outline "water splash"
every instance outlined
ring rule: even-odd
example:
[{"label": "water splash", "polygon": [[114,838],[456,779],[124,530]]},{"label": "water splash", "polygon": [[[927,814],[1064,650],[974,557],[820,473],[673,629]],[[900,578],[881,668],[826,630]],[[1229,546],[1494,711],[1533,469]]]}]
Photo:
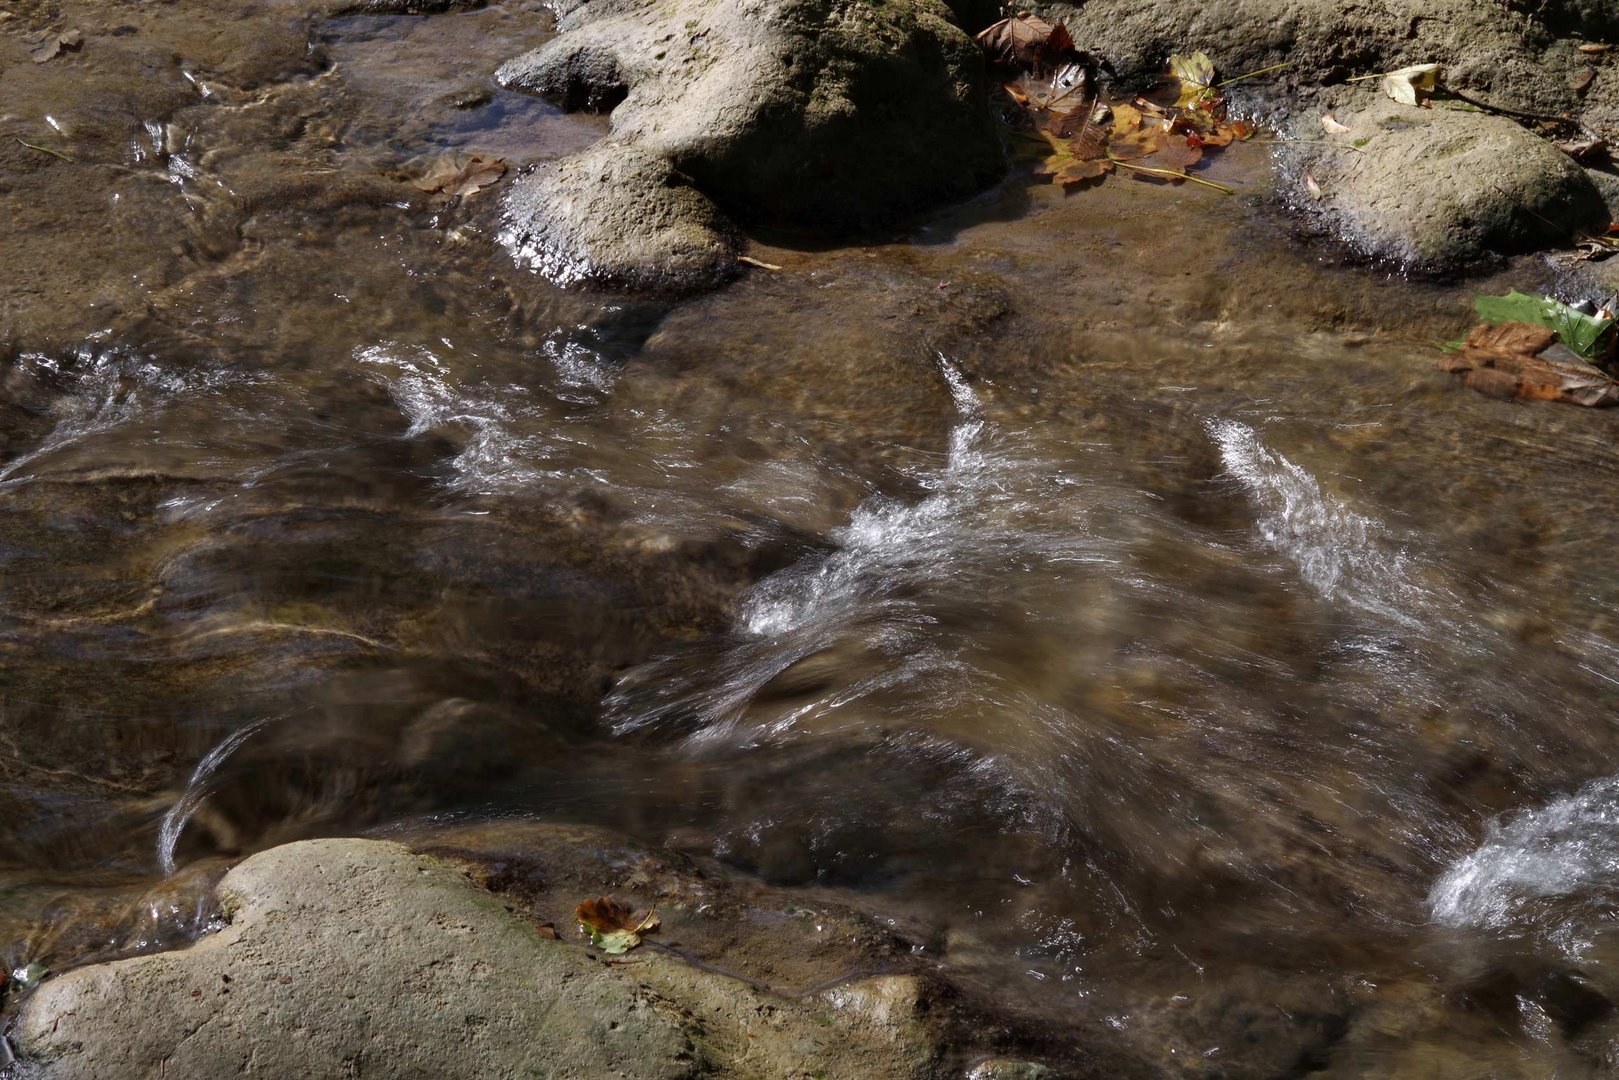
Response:
[{"label": "water splash", "polygon": [[1240,483],[1260,512],[1258,528],[1268,545],[1294,563],[1303,579],[1328,600],[1343,601],[1408,628],[1427,628],[1443,604],[1419,578],[1419,565],[1385,526],[1324,492],[1319,481],[1309,471],[1267,447],[1252,428],[1235,420],[1220,418],[1207,421],[1207,430],[1219,449],[1226,474]]},{"label": "water splash", "polygon": [[[1490,824],[1479,847],[1453,863],[1435,883],[1427,899],[1434,920],[1444,926],[1510,931],[1527,929],[1540,913],[1532,910],[1545,902],[1577,897],[1583,905],[1597,904],[1604,907],[1619,896],[1619,776],[1593,781],[1572,794]],[[1565,947],[1578,948],[1577,918],[1567,918],[1567,912],[1549,928]]]},{"label": "water splash", "polygon": [[181,796],[165,815],[160,826],[156,852],[161,872],[167,877],[176,871],[175,851],[185,827],[213,791],[211,781],[224,762],[251,737],[278,717],[265,717],[250,722],[234,732],[211,750],[198,762]]},{"label": "water splash", "polygon": [[525,387],[464,385],[446,363],[426,347],[379,344],[359,349],[357,359],[382,371],[384,384],[409,423],[404,438],[413,438],[434,430],[457,429],[463,433],[464,443],[451,462],[452,475],[446,486],[461,493],[488,494],[515,491],[564,474],[553,466],[558,446],[535,431],[545,428],[540,405]]},{"label": "water splash", "polygon": [[[918,502],[876,495],[857,506],[847,525],[832,532],[835,551],[810,557],[755,584],[742,598],[735,630],[721,653],[696,668],[672,659],[660,675],[640,673],[659,686],[650,696],[632,692],[642,679],[630,679],[607,700],[609,715],[620,733],[696,717],[689,738],[696,744],[726,741],[738,733],[747,742],[784,736],[812,716],[826,717],[855,703],[901,689],[934,700],[967,693],[969,683],[997,680],[976,667],[961,645],[940,629],[944,608],[969,603],[986,609],[1017,586],[1025,570],[1099,558],[1082,525],[1083,504],[1060,471],[1036,458],[1028,445],[984,420],[985,404],[956,365],[941,354],[935,358],[958,413],[944,464],[912,477],[926,493]],[[806,658],[839,649],[859,651],[871,658],[870,670],[775,718],[762,729],[744,731],[741,714],[771,680]]]}]

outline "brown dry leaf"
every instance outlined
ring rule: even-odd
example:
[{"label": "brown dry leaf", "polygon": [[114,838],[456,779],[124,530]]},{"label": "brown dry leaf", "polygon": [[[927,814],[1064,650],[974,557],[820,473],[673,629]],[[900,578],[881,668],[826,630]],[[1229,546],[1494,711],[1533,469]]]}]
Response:
[{"label": "brown dry leaf", "polygon": [[1108,136],[1105,129],[1096,124],[1089,124],[1082,128],[1068,143],[1069,154],[1081,161],[1106,160],[1108,155]]},{"label": "brown dry leaf", "polygon": [[1569,80],[1569,86],[1576,94],[1582,94],[1589,88],[1595,77],[1596,73],[1595,68],[1587,67],[1573,74]]},{"label": "brown dry leaf", "polygon": [[662,924],[654,908],[637,920],[630,906],[614,898],[601,897],[580,902],[575,913],[581,928],[591,939],[593,943],[609,954],[618,955],[640,944],[640,936],[656,932]]},{"label": "brown dry leaf", "polygon": [[1073,51],[1073,42],[1063,24],[1054,25],[1033,15],[1022,13],[994,23],[976,36],[974,40],[993,56],[1003,62],[1033,69],[1049,66],[1066,53]]},{"label": "brown dry leaf", "polygon": [[1464,350],[1473,349],[1495,352],[1535,355],[1549,348],[1557,339],[1556,332],[1551,328],[1539,325],[1519,322],[1510,322],[1497,325],[1481,324],[1473,328],[1464,340]]},{"label": "brown dry leaf", "polygon": [[1442,358],[1440,365],[1446,371],[1464,373],[1464,384],[1476,391],[1501,398],[1556,401],[1591,407],[1619,405],[1619,384],[1593,366],[1582,361],[1539,355],[1552,349],[1557,334],[1548,327],[1510,321],[1499,325],[1479,324],[1467,336],[1460,351]]},{"label": "brown dry leaf", "polygon": [[1345,134],[1349,133],[1351,129],[1347,126],[1337,121],[1331,113],[1322,115],[1320,122],[1324,130],[1331,134]]},{"label": "brown dry leaf", "polygon": [[1324,197],[1322,190],[1318,183],[1310,172],[1306,171],[1303,176],[1303,180],[1306,190],[1312,199],[1318,201]]},{"label": "brown dry leaf", "polygon": [[430,193],[443,193],[452,197],[471,197],[484,188],[496,183],[505,173],[507,167],[504,159],[475,156],[463,159],[448,153],[438,159],[427,173],[413,184],[420,190]]},{"label": "brown dry leaf", "polygon": [[64,32],[47,32],[43,37],[36,40],[30,50],[30,54],[35,63],[44,63],[54,58],[65,50],[75,50],[83,44],[83,33],[77,29],[70,29]]},{"label": "brown dry leaf", "polygon": [[1164,131],[1148,128],[1144,128],[1125,135],[1113,137],[1109,145],[1109,155],[1116,160],[1131,161],[1151,156],[1159,150],[1164,138]]},{"label": "brown dry leaf", "polygon": [[1605,140],[1598,138],[1589,138],[1575,141],[1555,141],[1554,145],[1578,162],[1585,163],[1600,161],[1608,156],[1609,147]]},{"label": "brown dry leaf", "polygon": [[550,940],[560,940],[560,936],[552,923],[547,922],[539,926],[536,931],[537,935],[543,939]]},{"label": "brown dry leaf", "polygon": [[1569,262],[1600,261],[1619,253],[1619,244],[1604,238],[1592,238],[1578,242],[1573,253],[1560,257]]},{"label": "brown dry leaf", "polygon": [[1200,146],[1194,145],[1187,138],[1178,136],[1172,134],[1164,139],[1145,163],[1152,167],[1182,173],[1202,159],[1202,150]]},{"label": "brown dry leaf", "polygon": [[1140,129],[1143,123],[1143,114],[1141,110],[1129,104],[1120,104],[1112,107],[1113,120],[1112,129],[1113,136],[1122,136],[1127,135]]},{"label": "brown dry leaf", "polygon": [[1114,169],[1114,163],[1105,157],[1087,160],[1077,160],[1065,165],[1053,174],[1052,179],[1053,184],[1065,186],[1101,179]]},{"label": "brown dry leaf", "polygon": [[1608,52],[1612,46],[1600,43],[1586,43],[1576,46],[1580,52],[1590,55],[1598,55]]}]

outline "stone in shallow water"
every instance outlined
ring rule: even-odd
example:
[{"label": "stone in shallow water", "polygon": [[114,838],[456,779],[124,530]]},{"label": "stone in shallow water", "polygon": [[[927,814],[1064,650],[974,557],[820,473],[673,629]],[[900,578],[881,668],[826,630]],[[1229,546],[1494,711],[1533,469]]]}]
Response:
[{"label": "stone in shallow water", "polygon": [[588,284],[672,293],[714,287],[732,273],[740,244],[734,230],[708,198],[686,183],[666,160],[629,145],[608,141],[517,178],[506,196],[504,242],[519,260],[561,284]]},{"label": "stone in shallow water", "polygon": [[[906,976],[880,976],[847,982],[813,1000],[777,996],[736,978],[688,965],[667,952],[645,947],[616,965],[581,945],[543,938],[502,899],[476,886],[464,872],[393,842],[337,839],[299,842],[255,855],[228,873],[217,890],[231,924],[187,949],[80,968],[48,980],[25,1004],[13,1035],[27,1079],[276,1076],[645,1078],[846,1076],[921,1077],[947,1074],[940,1035],[932,1026],[921,980]],[[679,915],[664,930],[674,941]]]},{"label": "stone in shallow water", "polygon": [[1367,254],[1419,271],[1444,271],[1466,267],[1492,256],[1560,244],[1575,230],[1594,225],[1607,216],[1602,199],[1581,167],[1564,153],[1509,119],[1446,107],[1412,108],[1378,97],[1359,110],[1339,110],[1335,117],[1350,128],[1309,167],[1323,192],[1318,208],[1331,227]]},{"label": "stone in shallow water", "polygon": [[656,1010],[632,981],[618,979],[575,947],[545,940],[459,873],[390,842],[323,839],[263,852],[230,871],[219,887],[232,924],[188,949],[81,968],[49,981],[27,1002],[14,1037],[34,1076],[115,1078],[160,1075],[203,1078],[245,1075],[570,1076],[681,1077],[695,1068],[682,1027]]}]

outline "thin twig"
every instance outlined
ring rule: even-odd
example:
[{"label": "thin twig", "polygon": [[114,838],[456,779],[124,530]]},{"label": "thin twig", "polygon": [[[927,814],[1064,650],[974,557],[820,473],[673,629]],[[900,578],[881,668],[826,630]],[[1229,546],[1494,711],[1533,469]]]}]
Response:
[{"label": "thin twig", "polygon": [[1237,195],[1236,190],[1217,183],[1186,173],[1168,169],[1136,165],[1110,156],[1109,160],[1117,166],[1174,180],[1184,180],[1215,189],[1229,195]]},{"label": "thin twig", "polygon": [[1447,96],[1492,113],[1506,116],[1520,120],[1555,123],[1559,125],[1576,128],[1591,139],[1600,140],[1600,136],[1578,120],[1569,117],[1549,114],[1521,111],[1495,105],[1473,98],[1442,83],[1436,83],[1436,92],[1440,92]]},{"label": "thin twig", "polygon": [[74,159],[63,153],[54,149],[29,143],[20,138],[15,138],[15,141],[27,148],[53,156],[69,163],[74,163]]}]

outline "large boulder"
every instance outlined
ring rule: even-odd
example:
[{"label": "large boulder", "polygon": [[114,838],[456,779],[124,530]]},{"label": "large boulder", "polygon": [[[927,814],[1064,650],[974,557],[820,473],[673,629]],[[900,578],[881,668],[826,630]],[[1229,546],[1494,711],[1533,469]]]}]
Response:
[{"label": "large boulder", "polygon": [[[554,97],[570,108],[611,109],[611,141],[664,159],[730,216],[744,224],[808,229],[825,234],[868,227],[979,189],[998,175],[1004,158],[986,101],[980,52],[940,0],[673,0],[578,5],[563,12],[561,34],[541,48],[504,64],[497,75],[505,86]],[[530,230],[553,243],[595,253],[621,242],[601,229],[565,231],[554,217],[548,230]],[[507,211],[519,223],[535,204],[514,197]],[[577,170],[565,164],[556,191]],[[640,224],[628,218],[617,227],[634,232]]]},{"label": "large boulder", "polygon": [[[227,873],[217,891],[230,924],[185,949],[79,968],[49,979],[23,1004],[13,1033],[23,1080],[126,1080],[162,1076],[202,1080],[249,1075],[483,1080],[633,1078],[856,1076],[917,1077],[944,1075],[942,1050],[924,1015],[928,1007],[922,981],[906,975],[856,979],[809,998],[778,997],[751,983],[684,963],[667,951],[643,947],[625,964],[603,964],[599,953],[581,944],[546,938],[505,899],[474,884],[466,872],[391,842],[337,839],[299,842],[257,854]],[[666,911],[666,935],[677,936],[681,916]]]},{"label": "large boulder", "polygon": [[1158,72],[1167,54],[1201,49],[1207,52],[1224,78],[1283,64],[1266,78],[1303,90],[1416,63],[1443,63],[1451,84],[1485,94],[1498,105],[1549,112],[1578,111],[1582,103],[1570,80],[1587,62],[1571,43],[1555,38],[1552,27],[1589,26],[1578,14],[1582,7],[1612,9],[1611,0],[1515,0],[1521,11],[1495,0],[1367,0],[1348,5],[1335,0],[1233,0],[1215,4],[1202,0],[1090,0],[1076,5],[1057,0],[1037,8],[1068,23],[1076,42],[1110,59],[1126,78],[1146,78]]},{"label": "large boulder", "polygon": [[1603,199],[1582,168],[1548,142],[1506,118],[1445,107],[1412,108],[1368,92],[1354,110],[1339,109],[1334,117],[1350,130],[1327,141],[1313,115],[1302,122],[1316,135],[1301,166],[1309,170],[1321,192],[1319,201],[1304,200],[1330,230],[1364,253],[1412,271],[1439,272],[1463,269],[1497,255],[1563,244],[1577,230],[1598,225],[1607,218]]}]

